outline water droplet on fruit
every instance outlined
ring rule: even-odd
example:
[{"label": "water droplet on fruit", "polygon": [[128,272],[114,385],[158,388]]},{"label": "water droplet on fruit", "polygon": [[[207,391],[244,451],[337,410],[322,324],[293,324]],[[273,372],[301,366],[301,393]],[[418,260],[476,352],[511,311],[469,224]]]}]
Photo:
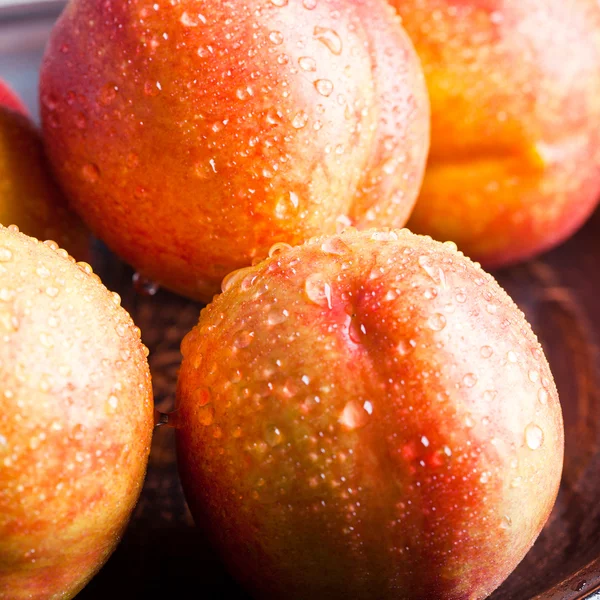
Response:
[{"label": "water droplet on fruit", "polygon": [[316,70],[316,61],[311,57],[303,56],[298,59],[299,66],[303,71],[312,72]]},{"label": "water droplet on fruit", "polygon": [[107,413],[114,413],[118,407],[118,397],[114,395],[110,395],[107,402]]},{"label": "water droplet on fruit", "polygon": [[15,294],[14,290],[10,290],[6,288],[0,288],[0,301],[8,301],[13,299],[15,295]]},{"label": "water droplet on fruit", "polygon": [[328,254],[337,255],[342,255],[350,251],[350,247],[339,237],[335,236],[333,237],[328,237],[321,245],[321,249],[324,253]]},{"label": "water droplet on fruit", "polygon": [[304,8],[308,10],[312,10],[316,8],[317,4],[317,0],[303,0],[302,4]]},{"label": "water droplet on fruit", "polygon": [[283,323],[289,316],[289,312],[285,309],[281,310],[282,309],[274,309],[268,312],[267,321],[268,325],[272,326]]},{"label": "water droplet on fruit", "polygon": [[347,430],[354,430],[363,427],[368,423],[369,417],[373,410],[371,403],[367,401],[362,406],[357,400],[350,400],[345,406],[340,416],[339,421]]},{"label": "water droplet on fruit", "polygon": [[518,361],[518,357],[516,353],[513,351],[509,351],[507,354],[507,360],[511,363],[515,363]]},{"label": "water droplet on fruit", "polygon": [[234,337],[233,342],[234,346],[241,349],[248,347],[251,343],[254,337],[254,333],[246,330],[238,331]]},{"label": "water droplet on fruit", "polygon": [[159,285],[153,281],[144,277],[139,273],[136,272],[132,277],[132,280],[135,291],[139,294],[145,296],[153,296],[157,293],[159,289]]},{"label": "water droplet on fruit", "polygon": [[363,335],[366,335],[366,329],[364,325],[357,322],[356,320],[352,319],[349,325],[348,330],[348,334],[350,338],[353,342],[357,344],[361,343]]},{"label": "water droplet on fruit", "polygon": [[9,262],[12,258],[13,254],[12,254],[11,250],[1,245],[0,250],[0,262]]},{"label": "water droplet on fruit", "polygon": [[58,104],[58,98],[53,94],[46,94],[43,99],[45,106],[50,110],[54,110],[57,108]]},{"label": "water droplet on fruit", "polygon": [[438,313],[434,313],[434,314],[430,316],[427,322],[430,329],[434,331],[440,331],[444,329],[446,325],[446,318],[442,314]]},{"label": "water droplet on fruit", "polygon": [[87,181],[91,183],[95,183],[98,181],[100,174],[99,168],[93,163],[88,163],[82,167],[82,175]]},{"label": "water droplet on fruit", "polygon": [[318,273],[313,273],[305,280],[305,292],[308,299],[315,304],[322,306],[327,305],[331,310],[332,306],[332,301],[331,286],[322,274]]},{"label": "water droplet on fruit", "polygon": [[283,7],[287,5],[288,4],[288,0],[270,0],[273,5],[279,7]]},{"label": "water droplet on fruit", "polygon": [[516,476],[511,482],[511,488],[517,488],[521,486],[522,482],[522,477],[520,476]]},{"label": "water droplet on fruit", "polygon": [[[247,86],[236,89],[236,95],[239,100],[245,100],[249,97],[253,96],[254,92],[251,86]],[[212,130],[216,133],[221,132],[225,125],[222,121],[216,121],[212,126]]]},{"label": "water droplet on fruit", "polygon": [[394,231],[375,231],[371,234],[370,239],[376,241],[382,241],[386,242],[393,241],[398,241],[398,234]]},{"label": "water droplet on fruit", "polygon": [[417,344],[414,340],[400,340],[395,348],[400,356],[404,356],[408,354],[411,350],[415,348]]},{"label": "water droplet on fruit", "polygon": [[54,341],[53,337],[49,334],[42,332],[40,335],[40,341],[43,346],[47,348],[52,348],[54,345]]},{"label": "water droplet on fruit", "polygon": [[269,40],[275,45],[279,45],[283,43],[284,39],[283,34],[279,31],[271,31],[269,35]]},{"label": "water droplet on fruit", "polygon": [[426,255],[421,255],[418,259],[418,264],[427,275],[437,284],[441,283],[445,285],[445,276],[441,268],[437,268],[433,265],[430,257]]},{"label": "water droplet on fruit", "polygon": [[482,472],[479,479],[481,483],[485,484],[489,482],[490,477],[490,473],[486,471],[485,471],[483,472]]},{"label": "water droplet on fruit", "polygon": [[548,392],[545,389],[541,388],[538,392],[538,399],[540,403],[544,405],[547,404],[549,395],[548,396]]},{"label": "water droplet on fruit", "polygon": [[198,19],[192,15],[191,16],[188,12],[184,11],[181,16],[180,19],[181,24],[185,27],[197,27],[198,25]]},{"label": "water droplet on fruit", "polygon": [[199,408],[196,413],[197,415],[198,421],[201,425],[208,426],[212,424],[214,420],[215,412],[213,405],[206,405]]},{"label": "water droplet on fruit", "polygon": [[36,268],[36,273],[39,277],[44,278],[46,278],[50,276],[50,272],[48,268],[42,265]]},{"label": "water droplet on fruit", "polygon": [[314,86],[318,93],[323,96],[328,97],[333,91],[333,84],[330,80],[326,79],[319,79],[314,82]]},{"label": "water droplet on fruit", "polygon": [[296,129],[302,129],[306,124],[308,120],[308,114],[303,111],[299,111],[294,117],[291,124]]},{"label": "water droplet on fruit", "polygon": [[226,275],[223,279],[221,283],[221,291],[224,293],[233,287],[240,279],[243,275],[247,268],[241,268],[243,269],[238,269],[231,272]]},{"label": "water droplet on fruit", "polygon": [[274,447],[282,443],[284,437],[280,430],[274,425],[271,425],[267,427],[265,435],[265,440],[269,446]]},{"label": "water droplet on fruit", "polygon": [[287,398],[291,398],[295,396],[298,392],[298,387],[295,381],[291,378],[287,378],[281,390],[283,395]]},{"label": "water droplet on fruit", "polygon": [[493,401],[496,397],[497,395],[497,391],[495,390],[485,390],[482,397],[484,402],[489,403]]},{"label": "water droplet on fruit", "polygon": [[525,429],[525,440],[528,447],[532,450],[537,450],[542,446],[543,442],[543,432],[541,428],[537,425],[531,422]]},{"label": "water droplet on fruit", "polygon": [[268,252],[268,256],[271,258],[284,252],[292,248],[290,244],[283,242],[277,242],[271,246]]},{"label": "water droplet on fruit", "polygon": [[467,373],[463,378],[463,383],[465,387],[470,388],[474,387],[476,384],[478,380],[477,376],[473,373]]},{"label": "water droplet on fruit", "polygon": [[482,346],[480,350],[480,353],[483,358],[490,358],[493,354],[493,349],[489,346]]},{"label": "water droplet on fruit", "polygon": [[458,291],[455,297],[455,298],[458,303],[462,303],[461,304],[466,302],[467,298],[466,294],[462,291]]},{"label": "water droplet on fruit", "polygon": [[99,103],[104,106],[108,106],[116,99],[118,87],[113,83],[108,83],[101,88],[99,96]]},{"label": "water droplet on fruit", "polygon": [[442,244],[451,251],[456,252],[458,249],[456,243],[452,241],[446,241]]},{"label": "water droplet on fruit", "polygon": [[280,198],[275,207],[275,217],[278,219],[285,219],[289,217],[294,211],[296,211],[299,205],[299,197],[295,192],[289,191],[286,197],[285,195]]},{"label": "water droplet on fruit", "polygon": [[512,524],[512,520],[509,516],[505,515],[506,516],[503,516],[501,520],[500,527],[503,529],[507,529],[511,528]]},{"label": "water droplet on fruit", "polygon": [[206,405],[211,402],[211,395],[209,389],[201,386],[195,389],[192,393],[192,399],[196,404],[196,405],[201,407]]},{"label": "water droplet on fruit", "polygon": [[316,39],[321,42],[335,55],[340,55],[342,50],[342,41],[337,32],[329,28],[318,26],[314,27],[313,34]]},{"label": "water droplet on fruit", "polygon": [[534,370],[530,370],[528,374],[529,379],[531,382],[536,383],[539,379],[539,374],[538,372]]},{"label": "water droplet on fruit", "polygon": [[160,82],[156,81],[146,81],[144,85],[144,93],[148,96],[155,97],[159,94],[162,89]]}]

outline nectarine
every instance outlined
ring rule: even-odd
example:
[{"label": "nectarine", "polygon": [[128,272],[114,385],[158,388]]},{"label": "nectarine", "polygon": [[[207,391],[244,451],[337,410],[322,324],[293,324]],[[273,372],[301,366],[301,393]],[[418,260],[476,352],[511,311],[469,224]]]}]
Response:
[{"label": "nectarine", "polygon": [[392,8],[382,0],[330,0],[264,0],[251,4],[213,0],[182,2],[72,0],[54,27],[41,69],[41,111],[46,144],[53,166],[73,205],[96,234],[143,275],[187,296],[209,301],[225,274],[264,255],[274,242],[298,243],[320,232],[335,233],[338,223],[404,225],[421,184],[428,149],[429,111],[426,89],[419,61]]},{"label": "nectarine", "polygon": [[0,78],[0,105],[11,109],[26,115],[28,114],[27,108],[15,91],[4,81]]},{"label": "nectarine", "polygon": [[432,149],[422,191],[408,226],[415,231],[455,241],[462,251],[488,268],[528,259],[558,244],[573,234],[592,212],[600,196],[600,4],[595,0],[515,0],[390,0],[397,9],[423,63],[431,99],[432,111]]},{"label": "nectarine", "polygon": [[186,497],[197,523],[206,530],[232,571],[259,598],[473,600],[485,598],[508,576],[532,545],[553,507],[561,476],[563,453],[563,424],[557,392],[542,349],[522,313],[492,277],[450,245],[404,231],[371,230],[318,238],[296,248],[276,247],[269,260],[232,274],[224,282],[224,292],[202,311],[198,325],[183,339],[175,421],[179,467]]},{"label": "nectarine", "polygon": [[43,240],[53,240],[82,260],[89,256],[89,232],[77,216],[68,208],[65,198],[57,186],[52,174],[44,152],[39,132],[26,113],[26,109],[18,97],[4,82],[0,81],[0,222],[16,224],[24,233]]},{"label": "nectarine", "polygon": [[119,297],[105,289],[87,263],[77,263],[53,242],[42,243],[11,228],[0,227],[0,449],[0,600],[39,600],[72,598],[105,562],[117,544],[142,489],[153,427],[153,406],[149,367],[138,330],[119,302]]}]

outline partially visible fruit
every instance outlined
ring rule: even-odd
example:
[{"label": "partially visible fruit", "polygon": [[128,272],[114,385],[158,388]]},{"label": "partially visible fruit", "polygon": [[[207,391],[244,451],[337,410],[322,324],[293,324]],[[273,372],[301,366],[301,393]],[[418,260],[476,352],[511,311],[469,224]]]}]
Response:
[{"label": "partially visible fruit", "polygon": [[43,240],[53,240],[70,252],[82,259],[87,258],[89,251],[89,233],[77,216],[69,210],[65,199],[55,182],[44,152],[39,132],[29,118],[21,101],[4,82],[0,81],[0,223],[15,223],[24,233]]},{"label": "partially visible fruit", "polygon": [[28,112],[25,105],[13,89],[4,81],[0,78],[0,105],[16,111],[27,116]]},{"label": "partially visible fruit", "polygon": [[600,197],[600,4],[595,0],[515,0],[390,0],[397,9],[423,63],[432,103],[432,149],[422,191],[408,226],[415,231],[443,240],[452,238],[465,253],[489,268],[525,260],[553,247],[572,235],[592,212]]},{"label": "partially visible fruit", "polygon": [[187,296],[209,301],[227,272],[249,264],[276,242],[298,243],[321,232],[334,233],[340,224],[403,226],[411,210],[422,181],[429,140],[429,103],[419,60],[393,9],[382,0],[345,0],[315,1],[261,0],[253,4],[215,0],[181,2],[72,0],[54,27],[41,69],[41,113],[46,144],[52,164],[74,207],[98,236],[145,277]]},{"label": "partially visible fruit", "polygon": [[0,600],[39,600],[72,598],[105,562],[117,544],[140,494],[149,453],[153,424],[153,402],[147,352],[129,315],[119,304],[119,296],[108,291],[86,263],[78,263],[52,242],[43,243],[16,231],[16,227],[0,228],[0,442]]},{"label": "partially visible fruit", "polygon": [[231,274],[224,282],[224,292],[202,311],[198,325],[184,338],[174,418],[181,481],[192,512],[235,575],[260,599],[391,599],[448,600],[486,598],[513,570],[537,538],[555,502],[562,471],[564,432],[558,395],[544,353],[524,316],[494,279],[450,245],[404,231],[372,230],[318,238],[296,248],[275,247],[266,262]]}]

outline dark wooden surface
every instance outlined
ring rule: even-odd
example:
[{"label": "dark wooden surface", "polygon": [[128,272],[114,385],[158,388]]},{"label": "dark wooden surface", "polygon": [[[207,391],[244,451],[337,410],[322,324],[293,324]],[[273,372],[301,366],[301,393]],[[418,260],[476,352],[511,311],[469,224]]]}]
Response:
[{"label": "dark wooden surface", "polygon": [[[493,273],[525,312],[545,347],[559,388],[566,424],[566,459],[563,481],[555,510],[533,549],[503,586],[493,596],[493,600],[579,600],[593,593],[600,585],[600,457],[600,358],[597,347],[600,340],[600,210],[580,232],[560,247],[537,260],[515,268]],[[246,600],[245,596],[195,529],[182,494],[176,471],[173,430],[162,427],[155,431],[149,467],[142,495],[122,542],[103,569],[78,596],[78,600],[132,600],[152,598],[198,598]],[[94,254],[94,267],[109,288],[122,294],[123,303],[141,329],[149,349],[157,407],[165,412],[171,408],[179,360],[179,340],[196,323],[201,305],[160,290],[154,296],[140,294],[134,289],[131,270],[99,245]],[[35,119],[37,115],[37,71],[53,15],[40,19],[0,21],[0,76],[5,77],[25,99]]]},{"label": "dark wooden surface", "polygon": [[[600,584],[600,378],[600,223],[600,210],[577,235],[558,248],[535,261],[494,274],[523,310],[540,338],[548,356],[560,393],[566,425],[566,456],[563,480],[555,510],[535,546],[505,584],[491,597],[495,600],[570,600],[587,596]],[[154,595],[172,598],[191,598],[191,590],[202,587],[193,597],[247,599],[246,595],[235,584],[194,527],[182,494],[176,471],[173,429],[156,428],[146,482],[139,504],[122,542],[105,567],[79,596],[77,600],[96,600],[108,598],[141,599]],[[157,406],[162,411],[169,411],[172,405],[178,366],[180,361],[179,346],[182,337],[197,321],[201,305],[161,290],[152,296],[137,292],[132,282],[133,272],[99,245],[95,254],[95,268],[110,289],[118,291],[138,326],[149,349]]]}]

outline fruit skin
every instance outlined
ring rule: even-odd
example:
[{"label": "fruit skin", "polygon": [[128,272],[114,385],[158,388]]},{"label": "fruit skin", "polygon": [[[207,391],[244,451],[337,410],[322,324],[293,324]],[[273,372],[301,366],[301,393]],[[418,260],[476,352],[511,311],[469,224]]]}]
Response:
[{"label": "fruit skin", "polygon": [[184,295],[207,301],[218,291],[221,280],[230,271],[249,264],[276,242],[298,243],[316,234],[336,231],[337,222],[401,226],[406,222],[422,181],[429,140],[429,105],[422,71],[413,48],[392,8],[380,0],[333,0],[329,2],[266,0],[250,5],[216,0],[155,5],[154,1],[110,2],[75,0],[69,3],[53,30],[41,69],[40,93],[43,128],[49,156],[71,202],[97,235],[146,277]]},{"label": "fruit skin", "polygon": [[564,442],[561,409],[550,369],[537,339],[519,309],[491,276],[449,245],[403,231],[372,231],[314,239],[306,245],[281,251],[259,265],[234,273],[223,283],[226,291],[202,311],[198,325],[184,338],[177,394],[177,454],[183,488],[197,523],[206,530],[232,571],[259,598],[336,598],[424,600],[484,599],[505,579],[530,548],[551,511],[561,478]]},{"label": "fruit skin", "polygon": [[4,82],[0,80],[0,223],[15,223],[25,233],[43,240],[53,240],[81,259],[87,259],[89,255],[89,232],[80,220],[68,207],[64,197],[54,180],[44,153],[40,133],[31,121],[21,100]]},{"label": "fruit skin", "polygon": [[431,154],[421,194],[407,227],[441,240],[452,239],[469,256],[489,268],[523,261],[555,246],[573,234],[592,212],[600,197],[600,43],[600,5],[594,0],[578,0],[569,3],[559,0],[390,0],[399,12],[422,61],[431,98],[432,118]]},{"label": "fruit skin", "polygon": [[28,114],[27,108],[20,98],[4,80],[0,79],[0,105],[11,109],[24,115]]},{"label": "fruit skin", "polygon": [[72,598],[99,569],[116,546],[139,495],[144,478],[153,427],[153,404],[147,353],[127,312],[119,306],[118,296],[108,291],[86,263],[73,264],[64,250],[0,226],[0,370],[0,600]]}]

